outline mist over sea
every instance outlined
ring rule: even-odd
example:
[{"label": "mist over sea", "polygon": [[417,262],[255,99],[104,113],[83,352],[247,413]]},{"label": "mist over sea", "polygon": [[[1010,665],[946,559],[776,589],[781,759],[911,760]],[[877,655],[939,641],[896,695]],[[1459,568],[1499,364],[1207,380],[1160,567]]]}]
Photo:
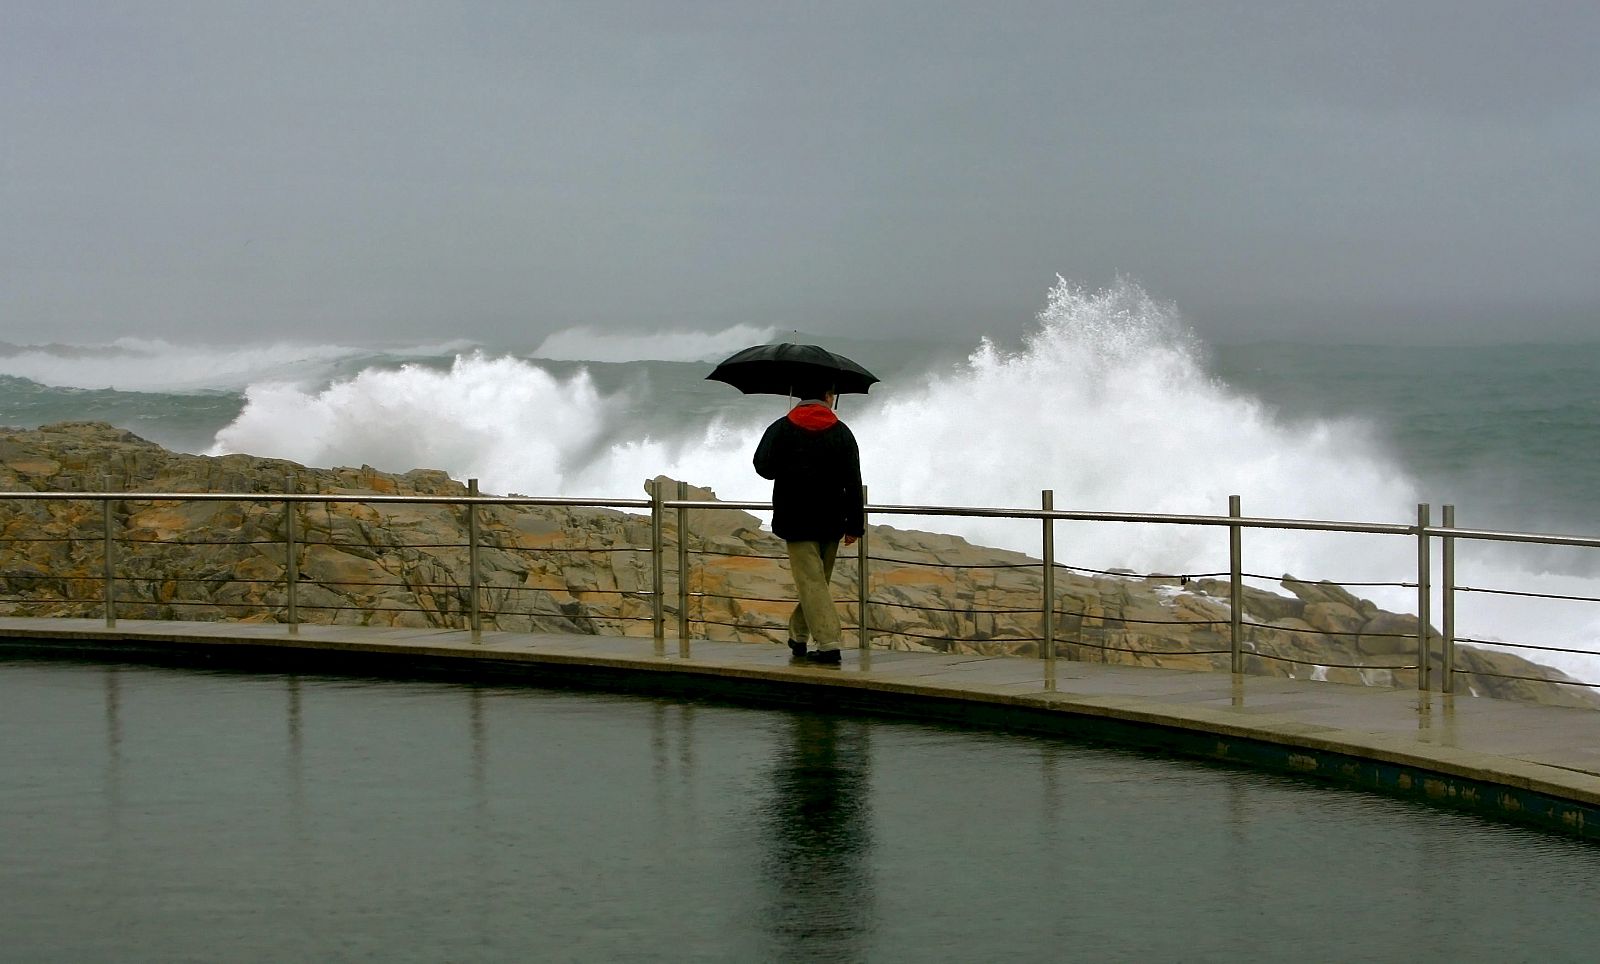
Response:
[{"label": "mist over sea", "polygon": [[[0,346],[0,424],[30,427],[61,420],[104,419],[175,450],[208,454],[242,452],[320,466],[368,464],[387,472],[436,467],[494,493],[638,497],[645,479],[663,473],[713,488],[725,499],[766,499],[771,492],[749,467],[760,430],[787,408],[785,398],[746,395],[704,379],[712,361],[750,344],[773,340],[817,341],[853,357],[883,377],[869,396],[845,396],[840,409],[862,444],[864,476],[877,503],[1037,507],[1041,489],[1053,489],[1058,509],[1226,514],[1229,494],[1240,494],[1246,515],[1410,524],[1419,502],[1455,505],[1460,527],[1600,535],[1600,343],[1441,346],[1292,343],[1203,344],[1175,310],[1129,282],[1092,292],[1062,282],[1052,290],[1031,331],[1013,341],[845,338],[751,326],[718,331],[623,334],[569,329],[524,346],[455,342],[387,347],[269,343],[231,348],[124,338],[102,345]],[[1406,539],[1249,531],[1245,540],[1247,571],[1356,583],[1414,580],[1415,546]],[[1226,571],[1227,545],[1223,531],[1109,524],[1061,524],[1057,536],[1060,561],[1089,568],[1181,573]],[[1600,650],[1600,604],[1466,595],[1457,614],[1461,636]],[[1458,549],[1458,580],[1468,586],[1600,597],[1600,553],[1463,543]],[[1038,552],[1037,523],[898,517],[891,524],[957,532],[982,543]],[[1389,609],[1415,610],[1414,589],[1356,589]],[[1523,653],[1599,681],[1600,661]]]}]

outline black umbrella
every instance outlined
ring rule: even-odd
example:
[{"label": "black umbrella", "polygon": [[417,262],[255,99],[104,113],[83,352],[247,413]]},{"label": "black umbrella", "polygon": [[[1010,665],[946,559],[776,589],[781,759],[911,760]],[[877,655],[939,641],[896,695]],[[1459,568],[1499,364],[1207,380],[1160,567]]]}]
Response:
[{"label": "black umbrella", "polygon": [[831,388],[835,394],[867,393],[870,385],[880,380],[854,361],[818,346],[783,343],[754,346],[740,351],[719,363],[707,378],[729,384],[746,394],[794,395],[798,391],[813,387]]}]

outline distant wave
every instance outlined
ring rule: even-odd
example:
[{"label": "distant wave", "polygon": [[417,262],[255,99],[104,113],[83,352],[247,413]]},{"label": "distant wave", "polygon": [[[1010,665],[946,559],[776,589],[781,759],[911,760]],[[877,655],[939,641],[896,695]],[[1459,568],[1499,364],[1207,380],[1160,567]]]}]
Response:
[{"label": "distant wave", "polygon": [[0,372],[52,387],[174,393],[210,391],[243,391],[247,386],[265,381],[318,385],[364,367],[428,358],[447,359],[471,347],[466,341],[386,349],[330,344],[274,343],[224,346],[189,343],[180,344],[158,339],[124,338],[102,344],[0,345]]},{"label": "distant wave", "polygon": [[548,335],[532,354],[538,358],[563,361],[629,362],[650,361],[700,362],[718,360],[742,348],[765,343],[773,339],[779,329],[740,324],[718,331],[617,332],[599,331],[588,328],[572,328]]}]

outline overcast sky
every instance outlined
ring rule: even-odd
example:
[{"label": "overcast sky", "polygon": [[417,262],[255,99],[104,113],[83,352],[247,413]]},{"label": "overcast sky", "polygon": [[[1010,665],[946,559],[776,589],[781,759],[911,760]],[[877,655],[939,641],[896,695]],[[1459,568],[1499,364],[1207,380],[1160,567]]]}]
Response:
[{"label": "overcast sky", "polygon": [[1600,334],[1600,4],[1589,2],[1049,2],[587,0],[502,2],[0,2],[0,342],[91,341],[126,335],[233,341],[285,338],[387,340],[446,335],[516,345],[571,325],[693,329],[747,323],[839,332],[1015,331],[1030,323],[1057,274],[1094,288],[1125,274],[1177,307],[1209,338],[1339,332],[1447,339],[1496,331],[1529,338]]}]

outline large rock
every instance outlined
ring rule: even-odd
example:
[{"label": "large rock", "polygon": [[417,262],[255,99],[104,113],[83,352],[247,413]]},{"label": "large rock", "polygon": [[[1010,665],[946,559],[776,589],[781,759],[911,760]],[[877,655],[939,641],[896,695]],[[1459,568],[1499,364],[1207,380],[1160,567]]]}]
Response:
[{"label": "large rock", "polygon": [[1369,617],[1377,613],[1378,608],[1374,603],[1357,597],[1341,586],[1330,582],[1322,581],[1314,582],[1298,579],[1286,574],[1281,581],[1281,585],[1309,606],[1319,604],[1333,604],[1347,607]]}]

